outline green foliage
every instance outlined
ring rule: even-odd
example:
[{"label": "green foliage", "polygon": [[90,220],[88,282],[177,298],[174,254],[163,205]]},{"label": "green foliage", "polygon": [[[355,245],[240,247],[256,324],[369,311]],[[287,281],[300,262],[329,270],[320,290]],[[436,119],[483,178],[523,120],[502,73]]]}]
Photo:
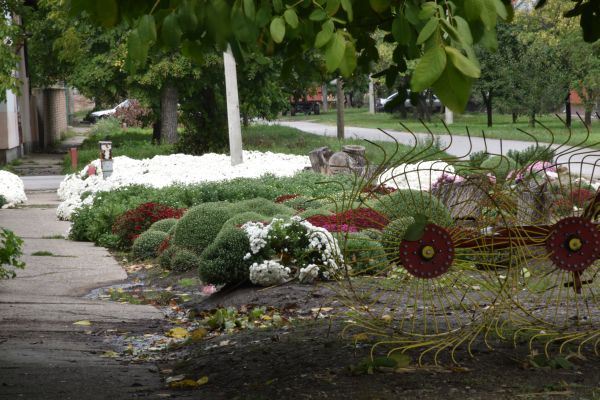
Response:
[{"label": "green foliage", "polygon": [[19,260],[22,255],[22,249],[23,243],[22,239],[18,237],[10,230],[3,228],[0,231],[0,280],[3,279],[13,278],[17,275],[14,269],[22,269],[25,267],[25,263]]},{"label": "green foliage", "polygon": [[135,259],[145,260],[148,259],[155,259],[158,255],[158,249],[161,244],[168,236],[165,232],[155,231],[147,231],[139,235],[135,240],[132,247],[132,254]]},{"label": "green foliage", "polygon": [[236,214],[226,221],[221,229],[238,227],[248,222],[262,222],[266,223],[270,222],[271,218],[253,211],[247,211],[249,212],[244,212]]},{"label": "green foliage", "polygon": [[99,246],[112,249],[119,248],[121,244],[121,240],[119,236],[111,233],[105,233],[101,235],[100,236],[97,242]]},{"label": "green foliage", "polygon": [[226,227],[219,234],[213,243],[205,249],[201,256],[199,270],[199,274],[202,281],[207,284],[233,284],[246,281],[249,277],[249,266],[248,261],[244,260],[244,256],[249,252],[250,244],[246,233],[239,229],[235,228]]},{"label": "green foliage", "polygon": [[296,210],[301,211],[312,209],[318,209],[324,206],[324,201],[317,199],[312,199],[305,196],[297,196],[297,197],[284,201],[283,204]]},{"label": "green foliage", "polygon": [[252,211],[265,216],[272,217],[278,215],[285,215],[290,216],[294,214],[294,210],[286,205],[275,203],[264,198],[258,198],[246,200],[233,203],[229,206],[229,210],[232,216],[233,215],[240,213]]},{"label": "green foliage", "polygon": [[173,239],[173,243],[178,246],[188,249],[199,255],[210,245],[221,229],[223,225],[232,215],[229,209],[230,204],[226,202],[209,202],[193,207],[181,218],[176,227]]},{"label": "green foliage", "polygon": [[476,168],[480,167],[483,162],[489,157],[489,153],[488,153],[484,151],[476,151],[478,152],[474,152],[469,155],[469,160],[468,162],[469,166]]},{"label": "green foliage", "polygon": [[385,251],[381,243],[374,239],[363,233],[350,233],[344,243],[343,254],[344,260],[352,269],[352,274],[375,274],[387,267],[387,259]]},{"label": "green foliage", "polygon": [[171,245],[160,254],[158,258],[159,264],[161,268],[166,269],[171,269],[172,262],[172,258],[175,253],[182,250],[186,250],[173,245]]},{"label": "green foliage", "polygon": [[542,161],[553,162],[555,156],[555,152],[553,149],[545,147],[540,147],[533,145],[521,151],[517,150],[510,150],[507,152],[507,156],[515,161],[518,167],[522,168],[528,165],[537,161]]},{"label": "green foliage", "polygon": [[200,261],[198,256],[192,252],[188,250],[184,249],[179,249],[174,252],[171,258],[170,262],[170,266],[173,271],[178,273],[185,272],[192,270],[198,267]]},{"label": "green foliage", "polygon": [[384,215],[391,220],[404,217],[414,217],[420,214],[426,216],[429,223],[433,223],[442,226],[449,226],[453,223],[449,210],[436,198],[427,192],[408,189],[402,189],[387,195],[380,196],[367,202],[374,210]]},{"label": "green foliage", "polygon": [[480,165],[481,169],[490,171],[494,174],[499,182],[505,181],[507,176],[509,172],[517,168],[517,164],[512,158],[504,156],[492,156],[486,160]]},{"label": "green foliage", "polygon": [[401,242],[404,238],[405,233],[408,229],[416,220],[412,217],[403,217],[391,221],[383,231],[381,242],[382,246],[388,255],[389,261],[397,263],[398,261],[398,250]]},{"label": "green foliage", "polygon": [[152,224],[148,230],[153,230],[168,233],[175,227],[178,222],[178,219],[172,218],[166,218],[168,219],[163,219],[155,222]]},{"label": "green foliage", "polygon": [[6,200],[5,196],[4,196],[0,194],[0,208],[6,204],[7,204],[7,200]]}]

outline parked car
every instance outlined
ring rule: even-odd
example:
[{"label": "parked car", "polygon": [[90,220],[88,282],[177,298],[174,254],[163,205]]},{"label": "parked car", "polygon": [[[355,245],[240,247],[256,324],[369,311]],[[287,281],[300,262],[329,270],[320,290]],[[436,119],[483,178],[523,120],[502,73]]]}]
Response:
[{"label": "parked car", "polygon": [[[395,92],[389,96],[385,98],[379,98],[377,106],[377,111],[382,112],[394,112],[399,110],[399,106],[392,109],[388,107],[386,110],[385,105],[394,99],[398,96],[398,92]],[[442,104],[438,97],[434,94],[432,94],[431,108],[433,112],[441,112],[442,108]],[[410,100],[410,91],[407,91],[407,96],[404,102],[404,108],[408,111],[412,111],[413,106]]]},{"label": "parked car", "polygon": [[301,101],[297,102],[290,103],[289,109],[282,111],[283,115],[287,115],[288,110],[293,117],[298,113],[303,113],[306,115],[310,115],[311,113],[315,115],[320,115],[320,107],[319,102],[315,101]]},{"label": "parked car", "polygon": [[118,109],[123,108],[129,107],[131,103],[131,100],[127,99],[117,105],[113,108],[109,109],[90,112],[85,118],[85,120],[91,123],[95,123],[100,119],[107,118],[111,116],[114,116]]}]

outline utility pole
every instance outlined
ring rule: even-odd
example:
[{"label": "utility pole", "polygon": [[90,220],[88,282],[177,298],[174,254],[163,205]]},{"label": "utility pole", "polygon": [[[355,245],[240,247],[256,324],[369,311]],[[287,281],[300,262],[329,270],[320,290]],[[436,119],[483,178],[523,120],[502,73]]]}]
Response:
[{"label": "utility pole", "polygon": [[326,112],[328,111],[328,98],[327,83],[323,83],[322,86],[322,97],[323,107],[323,111]]},{"label": "utility pole", "polygon": [[369,113],[374,115],[375,111],[375,106],[374,87],[373,80],[371,76],[369,76]]},{"label": "utility pole", "polygon": [[448,107],[444,106],[445,112],[445,122],[448,126],[449,125],[453,124],[453,112]]},{"label": "utility pole", "polygon": [[241,129],[237,79],[236,64],[230,45],[228,45],[227,50],[223,53],[225,74],[226,96],[228,121],[229,143],[231,162],[233,166],[243,163]]},{"label": "utility pole", "polygon": [[344,100],[343,83],[341,77],[336,78],[336,87],[337,91],[336,96],[337,120],[337,137],[339,140],[343,140],[345,135],[344,132]]}]

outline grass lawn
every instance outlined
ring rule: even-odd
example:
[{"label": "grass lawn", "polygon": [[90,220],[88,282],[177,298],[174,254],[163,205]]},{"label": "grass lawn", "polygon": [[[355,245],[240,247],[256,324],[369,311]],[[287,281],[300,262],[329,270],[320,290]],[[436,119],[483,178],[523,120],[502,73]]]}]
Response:
[{"label": "grass lawn", "polygon": [[[327,146],[334,151],[340,150],[343,144],[359,144],[367,147],[367,155],[371,163],[380,163],[384,157],[384,152],[377,145],[381,146],[388,156],[396,152],[396,144],[389,142],[376,142],[377,146],[361,140],[348,140],[340,141],[335,138],[306,133],[294,128],[274,125],[256,125],[243,129],[243,146],[245,150],[253,150],[302,155],[307,155],[312,150],[319,147]],[[80,170],[91,161],[99,157],[98,140],[113,140],[113,157],[124,155],[135,159],[150,158],[156,155],[172,154],[174,150],[171,145],[151,145],[152,134],[150,129],[144,129],[130,128],[125,130],[118,127],[109,127],[100,123],[79,149],[78,170]],[[415,154],[419,154],[417,159],[439,159],[448,156],[444,153],[440,153],[438,148],[422,145]],[[64,173],[72,173],[70,155],[66,155],[63,164]],[[398,145],[398,155],[406,154],[413,147]]]},{"label": "grass lawn", "polygon": [[[550,142],[552,137],[548,130],[538,124],[534,128],[528,127],[528,118],[522,115],[514,125],[511,115],[495,114],[493,118],[494,124],[491,128],[487,127],[487,116],[483,113],[468,113],[454,116],[454,124],[450,126],[451,133],[457,135],[466,135],[466,126],[472,136],[482,136],[482,130],[488,138],[496,138],[534,141],[531,137],[519,131],[521,129],[533,135],[539,142]],[[403,123],[414,132],[427,132],[426,128],[417,120],[410,118],[402,120],[397,114],[383,113],[369,114],[367,108],[347,108],[345,112],[345,126],[388,129],[401,131],[405,130],[399,122]],[[568,130],[555,115],[543,115],[538,117],[539,121],[555,135],[555,141],[563,142],[567,139],[569,134]],[[298,120],[317,122],[332,125],[336,125],[336,112],[333,110],[319,115],[298,115],[294,117],[287,116],[282,119],[291,121]],[[573,136],[570,143],[578,143],[585,139],[587,132],[583,124],[578,118],[574,117],[572,123],[572,130]],[[435,114],[427,127],[434,133],[447,133],[446,128],[439,119],[443,119],[443,114]],[[600,121],[593,119],[588,143],[599,144],[593,147],[600,147]]]}]

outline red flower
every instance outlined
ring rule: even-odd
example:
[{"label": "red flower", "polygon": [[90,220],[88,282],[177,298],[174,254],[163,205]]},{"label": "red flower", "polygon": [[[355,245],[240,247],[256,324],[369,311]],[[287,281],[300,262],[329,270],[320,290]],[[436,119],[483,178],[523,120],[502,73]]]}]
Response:
[{"label": "red flower", "polygon": [[359,208],[345,211],[346,212],[330,215],[315,215],[306,219],[314,226],[322,227],[330,231],[356,231],[369,228],[382,229],[390,222],[386,217],[371,209],[367,208]]}]

